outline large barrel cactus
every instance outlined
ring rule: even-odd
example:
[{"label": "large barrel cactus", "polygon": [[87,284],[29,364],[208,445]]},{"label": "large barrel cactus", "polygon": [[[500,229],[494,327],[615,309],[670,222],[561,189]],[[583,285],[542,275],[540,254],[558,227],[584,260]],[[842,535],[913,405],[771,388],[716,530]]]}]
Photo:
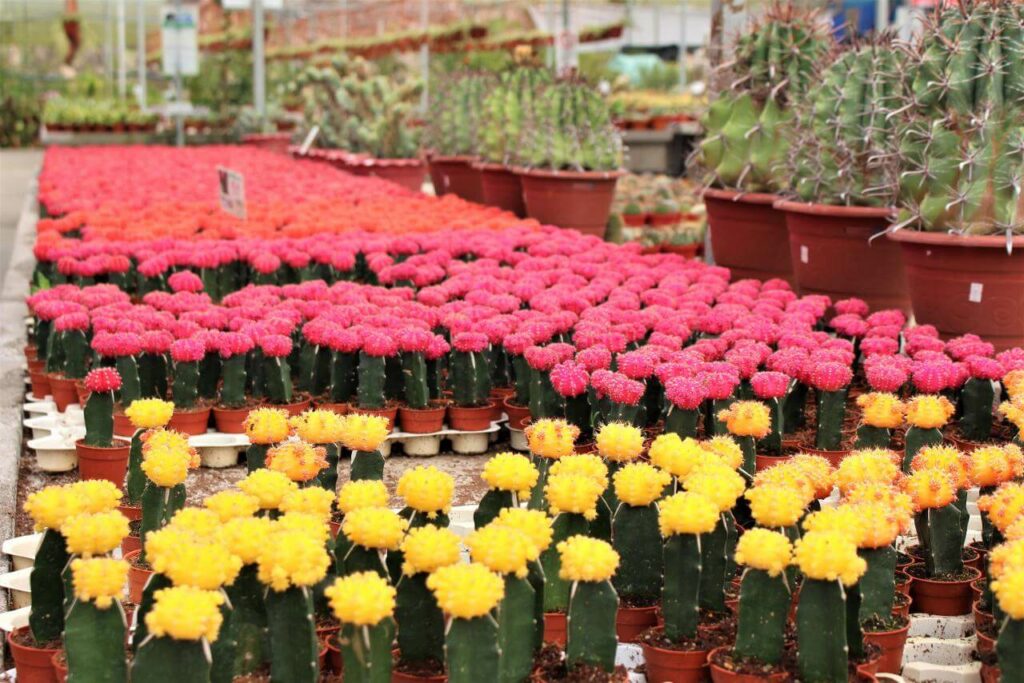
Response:
[{"label": "large barrel cactus", "polygon": [[430,149],[442,156],[476,155],[478,150],[484,99],[495,86],[495,79],[492,75],[479,72],[466,71],[449,76],[431,95],[430,110],[430,124],[427,129],[427,142]]},{"label": "large barrel cactus", "polygon": [[910,88],[903,105],[893,111],[901,120],[898,149],[900,222],[895,226],[970,234],[1024,234],[1024,200],[1021,196],[1021,185],[1024,180],[1024,10],[1020,5],[1000,0],[964,1],[933,16],[913,53]]},{"label": "large barrel cactus", "polygon": [[790,103],[800,100],[807,91],[819,64],[826,59],[832,48],[832,40],[825,24],[819,21],[817,13],[798,10],[789,4],[774,5],[736,41],[734,59],[721,67],[717,76],[721,94],[711,105],[702,121],[706,136],[698,152],[698,160],[711,176],[711,183],[717,186],[754,191],[774,191],[786,189],[788,172],[785,167],[794,117]]},{"label": "large barrel cactus", "polygon": [[877,40],[845,51],[821,73],[806,105],[798,110],[798,126],[792,150],[790,167],[796,194],[804,201],[826,204],[866,206],[890,206],[893,200],[893,163],[897,120],[889,114],[902,103],[906,76],[903,54],[895,49],[891,37],[883,36]]},{"label": "large barrel cactus", "polygon": [[612,124],[609,106],[602,95],[588,83],[576,78],[567,78],[548,84],[541,84],[534,95],[534,106],[525,123],[523,154],[523,162],[530,167],[556,170],[599,171],[615,170],[619,168],[622,154],[620,138]]},{"label": "large barrel cactus", "polygon": [[532,113],[539,84],[550,82],[550,70],[526,66],[514,69],[501,74],[498,84],[486,95],[483,104],[477,150],[480,156],[488,162],[505,164],[519,160],[525,123]]}]

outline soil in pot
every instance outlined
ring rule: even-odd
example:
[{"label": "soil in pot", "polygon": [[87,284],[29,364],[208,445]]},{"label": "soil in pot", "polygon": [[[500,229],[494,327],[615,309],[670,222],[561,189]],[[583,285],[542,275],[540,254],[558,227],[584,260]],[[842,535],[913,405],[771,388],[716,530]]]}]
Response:
[{"label": "soil in pot", "polygon": [[76,451],[79,462],[79,479],[105,479],[120,487],[124,484],[130,449],[130,444],[125,441],[123,445],[117,445],[110,447],[99,447],[86,445],[82,439],[75,442]]},{"label": "soil in pot", "polygon": [[487,405],[476,407],[466,407],[451,405],[447,407],[448,423],[452,430],[470,432],[477,432],[485,430],[490,427],[493,416],[494,403],[490,401]]},{"label": "soil in pot", "polygon": [[211,411],[209,406],[186,409],[175,409],[168,424],[168,428],[190,436],[195,435],[206,434]]},{"label": "soil in pot", "polygon": [[981,577],[977,569],[966,567],[954,576],[927,577],[924,563],[915,563],[905,570],[912,578],[911,592],[914,611],[940,616],[957,616],[971,613],[971,582]]},{"label": "soil in pot", "polygon": [[522,184],[519,176],[501,164],[481,163],[475,164],[480,174],[480,186],[482,203],[497,207],[510,212],[521,218],[526,217],[526,207],[523,199]]},{"label": "soil in pot", "polygon": [[406,662],[402,660],[399,651],[393,650],[392,683],[443,683],[449,678],[444,670],[443,663],[432,660],[421,662]]},{"label": "soil in pot", "polygon": [[869,242],[870,238],[886,230],[892,210],[888,208],[836,206],[779,200],[774,207],[784,213],[788,231],[791,261],[800,294],[827,294],[835,300],[851,297],[863,298],[874,310],[894,308],[910,312],[910,301],[906,286],[902,257],[898,245],[881,237]]},{"label": "soil in pot", "polygon": [[773,666],[750,659],[738,658],[733,655],[732,646],[723,646],[714,649],[708,655],[711,679],[716,683],[783,683],[789,679],[790,675],[781,665]]},{"label": "soil in pot", "polygon": [[623,666],[619,665],[610,673],[598,667],[590,665],[578,665],[569,670],[561,647],[550,643],[545,643],[540,652],[535,656],[533,669],[528,678],[529,683],[626,683],[629,679],[629,673]]},{"label": "soil in pot", "polygon": [[440,431],[443,427],[447,406],[439,401],[432,401],[429,408],[423,409],[414,409],[404,406],[398,408],[398,420],[401,431],[416,434],[424,434]]},{"label": "soil in pot", "polygon": [[873,619],[863,624],[865,642],[877,645],[881,650],[881,657],[877,665],[877,672],[898,674],[902,668],[903,654],[910,625],[909,618],[901,617],[891,617],[890,619],[882,620]]},{"label": "soil in pot", "polygon": [[784,214],[772,207],[778,197],[770,194],[746,193],[712,188],[704,191],[712,251],[716,264],[730,268],[732,280],[751,278],[763,280],[781,278],[795,285],[789,247],[788,231]]},{"label": "soil in pot", "polygon": [[617,180],[624,173],[620,171],[596,172],[557,171],[537,169],[514,169],[522,180],[524,201],[528,215],[542,223],[577,230],[582,233],[603,238],[605,233]]},{"label": "soil in pot", "polygon": [[28,626],[14,630],[7,640],[14,661],[18,683],[55,683],[57,679],[53,666],[52,659],[61,649],[61,641],[57,640],[42,644],[36,643]]}]

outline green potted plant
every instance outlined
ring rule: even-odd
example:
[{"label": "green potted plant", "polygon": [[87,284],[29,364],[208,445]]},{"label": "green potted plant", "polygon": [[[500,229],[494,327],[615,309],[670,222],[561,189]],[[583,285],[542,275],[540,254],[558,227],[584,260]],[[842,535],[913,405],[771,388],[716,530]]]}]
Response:
[{"label": "green potted plant", "polygon": [[541,223],[576,229],[583,233],[603,237],[610,212],[616,184],[621,174],[621,137],[612,122],[609,106],[597,90],[582,80],[570,78],[539,86],[534,96],[535,105],[527,120],[522,163],[515,171],[521,178],[527,214]]},{"label": "green potted plant", "polygon": [[780,278],[792,280],[793,274],[784,216],[773,208],[777,192],[787,190],[790,176],[783,167],[789,148],[788,131],[792,129],[794,118],[792,103],[800,100],[814,82],[814,68],[825,59],[833,43],[826,26],[820,22],[817,12],[802,10],[788,3],[773,5],[737,39],[733,59],[723,65],[716,77],[722,89],[702,120],[706,136],[697,153],[698,163],[707,171],[709,188],[704,193],[716,263],[730,268],[735,278]]},{"label": "green potted plant", "polygon": [[[925,26],[923,38],[915,48],[909,73],[910,92],[897,111],[903,116],[897,153],[899,216],[886,237],[900,244],[913,311],[918,324],[933,324],[945,338],[972,331],[1001,349],[1024,345],[1024,283],[1013,276],[1024,269],[1024,218],[1019,209],[1019,180],[1024,164],[1024,92],[1017,83],[1024,65],[1016,32],[991,28],[1017,25],[1022,19],[1019,5],[968,0],[946,8]],[[997,53],[999,69],[978,69],[976,77],[964,78],[964,70],[991,63]]]},{"label": "green potted plant", "polygon": [[435,192],[439,196],[450,193],[467,200],[479,203],[483,202],[480,171],[472,166],[477,158],[477,149],[485,96],[494,86],[493,77],[479,72],[467,71],[449,75],[432,94],[430,108],[431,115],[426,134],[426,142],[430,151],[429,164],[430,173]]},{"label": "green potted plant", "polygon": [[863,298],[874,309],[889,308],[910,309],[899,248],[887,240],[869,240],[886,229],[893,212],[893,153],[896,142],[896,118],[888,116],[901,98],[905,82],[905,60],[889,34],[846,50],[818,74],[819,85],[802,105],[797,107],[796,134],[789,161],[796,197],[779,200],[774,207],[785,214],[794,275],[801,292]]}]

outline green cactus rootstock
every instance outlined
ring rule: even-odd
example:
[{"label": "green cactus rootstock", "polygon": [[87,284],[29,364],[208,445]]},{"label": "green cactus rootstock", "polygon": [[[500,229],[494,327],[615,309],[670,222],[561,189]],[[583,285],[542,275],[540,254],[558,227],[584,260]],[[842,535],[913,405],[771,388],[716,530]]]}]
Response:
[{"label": "green cactus rootstock", "polygon": [[426,585],[427,573],[418,573],[411,576],[403,575],[396,583],[395,619],[404,626],[399,630],[397,641],[401,659],[404,663],[433,661],[439,663],[444,662],[445,622],[444,616],[432,592]]},{"label": "green cactus rootstock", "polygon": [[802,585],[797,610],[797,656],[800,678],[808,683],[845,683],[848,679],[846,593],[840,582],[814,579],[805,579]]},{"label": "green cactus rootstock", "polygon": [[199,363],[199,378],[197,386],[197,391],[199,398],[206,400],[213,400],[217,398],[218,390],[221,378],[222,362],[218,353],[214,351],[212,352],[207,352],[204,357]]},{"label": "green cactus rootstock", "polygon": [[357,393],[358,408],[367,409],[382,409],[385,405],[385,394],[386,362],[385,358],[369,355],[363,351],[359,351],[357,373],[358,374]]},{"label": "green cactus rootstock", "polygon": [[374,548],[368,548],[352,543],[345,548],[344,555],[338,557],[342,564],[344,570],[343,575],[366,571],[373,572],[385,579],[391,579],[385,560],[380,551]]},{"label": "green cactus rootstock", "polygon": [[373,480],[383,481],[383,476],[385,459],[378,449],[377,451],[353,451],[350,469],[350,480],[355,481],[364,480],[368,479]]},{"label": "green cactus rootstock", "polygon": [[223,381],[220,393],[221,405],[228,408],[236,408],[244,406],[246,401],[245,390],[246,379],[245,364],[245,355],[236,355],[224,360],[222,366],[222,373]]},{"label": "green cactus rootstock", "polygon": [[114,397],[112,392],[91,392],[88,398],[83,412],[86,426],[86,435],[82,442],[88,445],[98,447],[113,447],[113,423]]},{"label": "green cactus rootstock", "polygon": [[498,624],[490,614],[468,619],[454,618],[450,622],[446,638],[446,660],[449,683],[478,683],[482,681],[493,681],[498,680],[500,656],[498,644]]},{"label": "green cactus rootstock", "polygon": [[626,599],[644,604],[654,604],[657,600],[663,580],[664,566],[658,520],[658,511],[656,505],[635,506],[619,503],[612,519],[612,543],[620,558],[620,564],[613,578],[613,583],[619,595]]},{"label": "green cactus rootstock", "polygon": [[590,664],[611,672],[614,667],[617,646],[616,627],[616,616],[619,603],[618,596],[610,581],[585,582],[578,581],[572,583],[567,618],[567,638],[566,649],[567,665],[571,669],[578,664]]},{"label": "green cactus rootstock", "polygon": [[235,669],[237,658],[237,642],[234,638],[234,630],[232,624],[234,617],[234,611],[225,592],[221,591],[226,600],[219,608],[222,618],[222,622],[218,637],[211,645],[211,683],[231,683],[235,675]]},{"label": "green cactus rootstock", "polygon": [[536,593],[528,578],[519,578],[513,575],[508,575],[504,577],[505,589],[504,596],[498,607],[498,643],[500,654],[498,683],[516,683],[527,680],[533,667],[535,637],[538,629],[542,629],[543,619],[539,622],[534,610],[536,599]]},{"label": "green cactus rootstock", "polygon": [[887,618],[891,615],[895,596],[895,573],[897,562],[897,553],[893,546],[884,546],[880,548],[868,549],[861,549],[857,552],[866,562],[867,568],[859,583],[861,597],[859,619],[863,621],[873,618]]},{"label": "green cactus rootstock", "polygon": [[401,355],[403,383],[403,392],[406,404],[410,409],[421,410],[429,407],[430,394],[427,379],[427,367],[424,354],[419,352],[406,352]]},{"label": "green cactus rootstock", "polygon": [[65,619],[64,641],[68,670],[67,682],[76,683],[125,683],[128,674],[124,648],[126,633],[125,615],[120,604],[116,602],[102,610],[94,603],[77,599],[71,605]]},{"label": "green cactus rootstock", "polygon": [[338,351],[333,351],[332,356],[330,385],[329,394],[332,402],[341,403],[347,403],[356,392],[356,366],[357,362],[355,354]]},{"label": "green cactus rootstock", "polygon": [[1024,683],[1024,649],[1021,645],[1024,641],[1024,620],[1008,618],[1003,621],[996,643],[996,652],[1001,673],[1000,683]]},{"label": "green cactus rootstock", "polygon": [[485,526],[498,517],[502,509],[518,507],[518,497],[514,492],[495,489],[490,489],[485,493],[473,514],[474,528],[479,529]]},{"label": "green cactus rootstock", "polygon": [[769,408],[770,420],[770,428],[768,434],[763,438],[757,441],[757,451],[763,454],[772,455],[781,455],[782,449],[782,437],[784,426],[784,419],[782,405],[778,398],[769,398],[762,401]]},{"label": "green cactus rootstock", "polygon": [[133,506],[140,506],[143,491],[148,480],[141,468],[142,460],[142,441],[141,437],[145,430],[137,428],[133,435],[130,444],[129,456],[125,484],[125,504]]},{"label": "green cactus rootstock", "polygon": [[923,510],[915,516],[915,524],[921,548],[924,554],[926,573],[930,577],[958,574],[963,568],[963,515],[955,504],[951,503],[943,507]]},{"label": "green cactus rootstock", "polygon": [[451,358],[450,377],[454,403],[461,407],[475,407],[482,406],[487,404],[491,387],[489,368],[486,362],[483,352],[454,351]]},{"label": "green cactus rootstock", "polygon": [[321,487],[334,493],[337,489],[338,475],[338,467],[340,459],[341,446],[337,443],[327,443],[320,446],[324,448],[327,465],[320,471],[314,481]]},{"label": "green cactus rootstock", "polygon": [[143,353],[138,360],[138,372],[140,383],[140,393],[143,398],[163,398],[167,392],[167,359],[161,354]]},{"label": "green cactus rootstock", "polygon": [[272,445],[266,444],[250,444],[246,450],[246,459],[247,471],[250,473],[258,469],[265,468],[266,456]]},{"label": "green cactus rootstock", "polygon": [[699,594],[701,583],[703,549],[701,534],[680,534],[665,539],[663,547],[665,570],[662,591],[662,612],[665,620],[664,635],[673,642],[696,637],[700,617]]},{"label": "green cactus rootstock", "polygon": [[134,356],[119,356],[115,362],[115,367],[121,379],[121,387],[119,391],[119,397],[122,405],[128,406],[134,401],[141,398],[141,388],[138,365]]},{"label": "green cactus rootstock", "polygon": [[266,395],[273,404],[282,405],[290,403],[293,399],[293,388],[290,367],[288,359],[284,357],[265,357],[264,362],[264,378]]},{"label": "green cactus rootstock", "polygon": [[179,484],[173,487],[161,487],[148,480],[142,492],[141,501],[142,515],[140,529],[140,535],[143,547],[142,557],[145,557],[145,541],[148,534],[165,526],[178,511],[184,507],[186,498],[185,484]]},{"label": "green cactus rootstock", "polygon": [[57,531],[48,529],[44,532],[33,563],[33,570],[30,575],[31,609],[29,616],[29,625],[36,643],[46,643],[60,638],[64,625],[64,583],[62,574],[70,559],[64,537]]},{"label": "green cactus rootstock", "polygon": [[192,641],[178,640],[168,637],[150,636],[140,644],[136,650],[131,667],[131,682],[136,683],[165,683],[168,679],[168,672],[173,672],[174,680],[181,683],[206,683],[210,681],[211,661],[207,643],[203,641]]},{"label": "green cactus rootstock", "polygon": [[664,433],[676,433],[681,439],[690,438],[697,438],[698,427],[701,416],[699,410],[692,410],[682,409],[670,404],[665,417],[665,422]]},{"label": "green cactus rootstock", "polygon": [[904,473],[910,473],[911,463],[914,457],[921,449],[932,446],[937,446],[943,444],[944,437],[940,429],[934,428],[922,428],[911,426],[905,431],[905,451],[902,463],[902,469]]},{"label": "green cactus rootstock", "polygon": [[87,360],[90,354],[89,343],[84,332],[77,330],[68,330],[59,335],[63,352],[63,354],[56,357],[63,362],[62,370],[65,378],[82,379],[87,375]]},{"label": "green cactus rootstock", "polygon": [[856,437],[854,445],[854,449],[871,449],[876,448],[889,449],[891,444],[892,436],[891,429],[862,424],[856,428]]},{"label": "green cactus rootstock", "polygon": [[319,645],[315,628],[312,591],[305,587],[291,587],[282,591],[268,590],[265,599],[270,639],[271,676],[273,680],[288,681],[292,683],[315,683],[319,676]]},{"label": "green cactus rootstock", "polygon": [[224,589],[231,603],[232,613],[229,623],[221,629],[235,642],[234,672],[239,675],[250,673],[260,668],[268,656],[269,650],[267,616],[264,600],[265,587],[258,580],[258,567],[254,564],[248,564],[243,566],[234,582]]},{"label": "green cactus rootstock", "polygon": [[734,653],[740,658],[749,658],[772,665],[778,664],[782,659],[786,623],[792,596],[785,571],[773,577],[763,570],[748,567],[744,572],[740,588],[738,626]]},{"label": "green cactus rootstock", "polygon": [[343,624],[339,633],[339,643],[343,659],[345,680],[354,683],[387,683],[391,682],[392,664],[391,650],[396,628],[394,620],[386,618],[374,626]]},{"label": "green cactus rootstock", "polygon": [[554,519],[552,524],[553,532],[551,544],[540,556],[540,562],[545,580],[543,592],[543,604],[545,612],[565,612],[569,605],[570,584],[559,576],[561,565],[560,554],[557,549],[558,543],[574,535],[589,535],[590,523],[581,514],[573,513],[560,513]]},{"label": "green cactus rootstock", "polygon": [[823,450],[839,450],[842,444],[843,435],[842,428],[846,412],[846,389],[838,391],[819,391],[818,404],[816,442],[816,448]]},{"label": "green cactus rootstock", "polygon": [[991,437],[993,415],[992,408],[995,397],[995,389],[991,380],[971,377],[965,382],[961,392],[961,398],[963,409],[963,414],[960,420],[961,436],[967,440],[979,442],[987,441]]},{"label": "green cactus rootstock", "polygon": [[186,362],[175,362],[174,367],[174,380],[172,388],[172,399],[176,409],[190,409],[195,407],[198,396],[199,366],[198,362],[190,361]]},{"label": "green cactus rootstock", "polygon": [[153,607],[155,600],[155,593],[162,589],[171,587],[172,583],[165,575],[153,572],[147,580],[144,586],[141,600],[134,614],[135,628],[132,637],[132,642],[136,653],[138,653],[140,646],[147,638],[149,634],[145,621],[145,617]]},{"label": "green cactus rootstock", "polygon": [[726,612],[726,607],[724,593],[724,589],[730,562],[729,548],[734,542],[729,539],[735,536],[735,531],[726,516],[730,513],[723,513],[712,532],[701,536],[701,566],[699,596],[701,608],[716,612]]}]

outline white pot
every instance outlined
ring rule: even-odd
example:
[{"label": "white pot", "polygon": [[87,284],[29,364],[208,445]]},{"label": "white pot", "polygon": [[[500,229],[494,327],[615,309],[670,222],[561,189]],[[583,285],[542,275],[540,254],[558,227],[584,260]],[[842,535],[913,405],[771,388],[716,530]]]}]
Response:
[{"label": "white pot", "polygon": [[42,540],[43,535],[41,532],[32,534],[20,536],[9,539],[3,543],[2,552],[12,558],[12,565],[15,570],[27,569],[32,567],[39,546]]},{"label": "white pot", "polygon": [[516,451],[528,451],[528,442],[525,436],[525,432],[520,429],[509,428],[510,438],[510,448]]},{"label": "white pot", "polygon": [[379,451],[384,458],[386,458],[390,456],[392,449],[392,441],[389,439],[381,443],[377,450]]},{"label": "white pot", "polygon": [[406,455],[416,457],[430,457],[438,454],[440,450],[441,436],[434,435],[426,436],[403,438],[401,444]]},{"label": "white pot", "polygon": [[215,432],[210,432],[189,437],[189,444],[199,452],[201,463],[204,467],[215,468],[224,468],[233,466],[238,463],[239,453],[248,443],[247,436],[240,434],[227,434]]},{"label": "white pot", "polygon": [[239,451],[237,447],[231,446],[222,447],[214,446],[198,449],[202,466],[210,468],[224,468],[234,466],[238,464],[239,456]]},{"label": "white pot", "polygon": [[479,454],[486,453],[489,448],[489,436],[487,432],[481,433],[453,434],[449,438],[451,438],[453,451],[459,454]]},{"label": "white pot", "polygon": [[74,437],[58,434],[43,438],[30,440],[27,445],[35,452],[37,464],[42,471],[49,472],[65,472],[73,470],[77,467],[78,459],[74,441]]},{"label": "white pot", "polygon": [[11,595],[13,609],[19,609],[31,606],[31,599],[30,576],[32,571],[31,567],[6,573],[0,576],[0,587],[8,589]]}]

